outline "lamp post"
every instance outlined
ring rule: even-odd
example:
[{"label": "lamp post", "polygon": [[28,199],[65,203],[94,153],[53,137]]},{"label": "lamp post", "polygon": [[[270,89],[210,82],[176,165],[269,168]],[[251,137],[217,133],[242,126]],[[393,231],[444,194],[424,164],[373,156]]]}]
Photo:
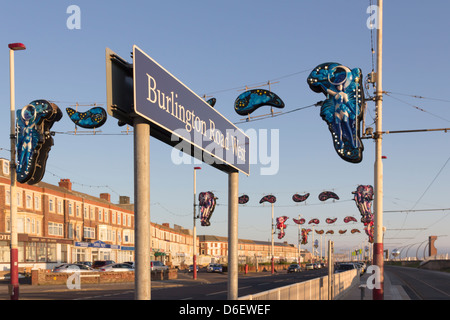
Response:
[{"label": "lamp post", "polygon": [[16,145],[15,114],[15,90],[14,51],[25,50],[26,48],[24,44],[20,43],[7,44],[10,50],[10,134],[11,148],[10,175],[10,229],[11,233],[10,240],[10,279],[9,292],[11,300],[19,300],[18,265],[18,246],[17,223],[16,225],[17,217],[17,205],[16,182],[16,155],[15,151]]},{"label": "lamp post", "polygon": [[197,208],[196,201],[196,171],[201,169],[201,167],[194,167],[194,180],[193,178],[194,184],[194,190],[193,194],[194,198],[193,203],[193,279],[196,280],[197,278],[197,263],[196,258],[197,260],[196,237],[196,206]]}]

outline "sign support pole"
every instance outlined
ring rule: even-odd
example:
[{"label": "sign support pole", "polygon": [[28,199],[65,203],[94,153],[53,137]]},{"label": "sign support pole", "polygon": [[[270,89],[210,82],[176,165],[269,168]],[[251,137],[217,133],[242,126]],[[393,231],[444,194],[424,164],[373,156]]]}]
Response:
[{"label": "sign support pole", "polygon": [[134,180],[135,214],[135,300],[151,300],[151,285],[150,252],[151,248],[150,217],[150,125],[140,117],[134,118]]},{"label": "sign support pole", "polygon": [[376,148],[375,152],[374,189],[375,193],[374,206],[375,215],[374,216],[374,241],[373,264],[379,267],[380,281],[380,286],[373,289],[373,300],[384,300],[384,273],[383,240],[383,174],[382,151],[382,103],[383,99],[382,82],[382,50],[383,28],[383,0],[378,0],[378,12],[377,47],[377,64],[376,87],[376,131],[375,136]]},{"label": "sign support pole", "polygon": [[237,171],[228,174],[228,249],[228,300],[238,300],[238,196],[239,174]]}]

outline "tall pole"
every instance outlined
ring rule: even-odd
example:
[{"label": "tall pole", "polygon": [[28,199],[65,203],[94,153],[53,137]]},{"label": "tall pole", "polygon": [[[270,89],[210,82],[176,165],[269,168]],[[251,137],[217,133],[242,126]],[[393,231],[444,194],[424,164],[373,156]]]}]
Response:
[{"label": "tall pole", "polygon": [[238,244],[238,196],[239,172],[230,172],[228,180],[228,254],[228,300],[237,300],[238,298]]},{"label": "tall pole", "polygon": [[17,222],[17,203],[16,180],[16,141],[15,118],[15,76],[14,51],[19,50],[24,50],[26,49],[24,45],[20,43],[13,43],[8,45],[10,54],[10,143],[11,154],[10,169],[10,226],[11,230],[10,241],[10,280],[9,291],[11,300],[19,300],[18,262],[18,245]]},{"label": "tall pole", "polygon": [[374,218],[374,250],[373,255],[374,259],[373,264],[379,267],[380,281],[380,286],[375,287],[373,290],[373,300],[384,300],[384,271],[383,248],[383,174],[382,151],[382,103],[383,99],[382,82],[382,51],[383,29],[383,0],[378,0],[378,12],[377,47],[377,62],[376,85],[376,129],[375,138],[376,148],[375,157],[374,184],[375,190],[374,209],[375,213]]},{"label": "tall pole", "polygon": [[271,273],[274,274],[274,203],[272,203],[271,206],[271,215],[272,219],[271,226]]},{"label": "tall pole", "polygon": [[140,117],[136,117],[134,121],[134,169],[135,223],[135,254],[136,258],[135,279],[135,300],[151,300],[151,279],[150,252],[151,248],[150,217],[150,125]]},{"label": "tall pole", "polygon": [[197,281],[197,252],[196,233],[196,207],[197,209],[196,200],[196,171],[201,169],[201,167],[194,167],[194,187],[193,198],[194,196],[193,203],[193,279]]}]

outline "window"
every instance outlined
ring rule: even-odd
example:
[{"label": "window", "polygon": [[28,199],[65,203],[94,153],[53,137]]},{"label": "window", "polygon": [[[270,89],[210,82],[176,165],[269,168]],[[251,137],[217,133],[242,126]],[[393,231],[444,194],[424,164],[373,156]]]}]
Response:
[{"label": "window", "polygon": [[5,175],[9,175],[10,169],[9,171],[10,167],[10,162],[5,160],[3,162],[3,174]]},{"label": "window", "polygon": [[117,224],[119,224],[120,226],[121,222],[121,214],[119,213],[117,213]]},{"label": "window", "polygon": [[102,209],[98,209],[98,221],[103,221],[103,218]]},{"label": "window", "polygon": [[32,195],[30,194],[26,194],[26,208],[30,209],[31,207],[32,209]]},{"label": "window", "polygon": [[88,216],[88,209],[86,205],[84,207],[84,218],[86,219],[90,218]]},{"label": "window", "polygon": [[40,210],[40,199],[38,195],[35,195],[34,198],[34,206],[36,210]]},{"label": "window", "polygon": [[28,242],[26,245],[26,258],[25,256],[26,262],[35,262],[36,260],[36,242]]},{"label": "window", "polygon": [[95,239],[95,229],[91,227],[84,227],[84,238],[91,239]]},{"label": "window", "polygon": [[94,209],[93,207],[90,207],[90,218],[91,220],[95,220],[95,216]]},{"label": "window", "polygon": [[74,203],[70,202],[68,204],[68,210],[69,216],[73,216],[73,204]]},{"label": "window", "polygon": [[49,201],[49,210],[50,212],[54,212],[55,210],[54,203],[54,199],[50,198]]},{"label": "window", "polygon": [[57,213],[59,214],[63,214],[63,201],[58,199],[57,202]]},{"label": "window", "polygon": [[48,225],[48,231],[49,235],[60,236],[64,235],[63,234],[63,225],[58,223],[49,222]]},{"label": "window", "polygon": [[6,189],[5,196],[5,203],[8,205],[10,205],[11,201],[11,196],[9,188],[7,191]]},{"label": "window", "polygon": [[80,217],[80,205],[78,204],[76,204],[76,217]]}]

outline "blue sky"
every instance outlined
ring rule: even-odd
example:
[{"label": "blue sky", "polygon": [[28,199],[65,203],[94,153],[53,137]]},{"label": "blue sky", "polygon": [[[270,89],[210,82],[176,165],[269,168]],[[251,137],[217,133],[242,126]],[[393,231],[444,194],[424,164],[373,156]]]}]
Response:
[{"label": "blue sky", "polygon": [[[352,68],[361,68],[365,76],[372,70],[371,33],[367,26],[369,0],[265,1],[130,1],[17,1],[4,3],[0,16],[3,26],[1,33],[4,49],[0,51],[0,96],[4,109],[0,124],[0,157],[9,158],[9,120],[9,72],[8,43],[23,42],[28,50],[16,53],[16,109],[42,98],[54,101],[65,112],[65,108],[77,104],[101,104],[106,108],[105,48],[109,47],[129,62],[134,43],[200,96],[206,95],[217,99],[216,110],[235,123],[243,119],[233,111],[234,100],[246,87],[271,81],[271,90],[283,99],[287,111],[313,104],[323,99],[323,95],[312,92],[305,82],[309,72],[320,63],[335,61]],[[297,244],[297,227],[291,220],[300,214],[306,219],[321,218],[319,229],[348,229],[347,234],[332,236],[338,252],[358,247],[366,240],[361,222],[346,226],[342,220],[346,215],[360,217],[351,194],[359,184],[373,184],[374,146],[373,140],[364,140],[365,149],[362,164],[352,164],[341,160],[335,153],[327,127],[319,115],[319,108],[310,108],[266,120],[238,124],[243,131],[251,129],[279,133],[279,140],[273,142],[277,147],[278,171],[273,175],[261,175],[261,159],[251,167],[250,177],[240,174],[239,194],[249,194],[250,202],[239,210],[239,238],[270,240],[271,206],[258,204],[265,194],[276,194],[275,216],[290,216],[284,240]],[[383,130],[400,130],[450,128],[450,101],[445,84],[449,63],[450,44],[446,35],[450,28],[448,17],[450,5],[447,1],[400,1],[385,1],[384,16],[383,89],[388,92],[383,102]],[[55,184],[62,178],[71,179],[75,190],[98,196],[101,192],[109,192],[116,203],[120,194],[133,198],[133,137],[110,116],[98,135],[69,134],[75,127],[66,115],[52,127],[56,134],[43,181]],[[449,135],[445,132],[386,134],[383,139],[384,169],[384,210],[391,211],[449,208]],[[151,221],[159,223],[166,222],[192,228],[193,164],[174,165],[171,148],[151,138]],[[439,235],[436,245],[440,252],[447,252],[450,247],[448,211],[420,211],[416,212],[388,212],[384,213],[385,247],[391,249],[413,245],[409,255],[430,235]],[[214,191],[219,200],[209,227],[198,227],[198,234],[227,235],[227,175],[204,164],[197,175],[197,191]],[[67,29],[68,8],[73,3],[81,9],[81,29]],[[320,192],[329,190],[339,194],[340,201],[321,203],[317,197]],[[312,193],[306,204],[297,205],[291,199],[293,193]],[[366,124],[373,127],[375,103],[369,101]],[[329,217],[339,219],[332,228],[324,222]],[[353,227],[363,232],[359,235],[348,234]],[[254,115],[265,114],[268,109],[261,108]]]}]

